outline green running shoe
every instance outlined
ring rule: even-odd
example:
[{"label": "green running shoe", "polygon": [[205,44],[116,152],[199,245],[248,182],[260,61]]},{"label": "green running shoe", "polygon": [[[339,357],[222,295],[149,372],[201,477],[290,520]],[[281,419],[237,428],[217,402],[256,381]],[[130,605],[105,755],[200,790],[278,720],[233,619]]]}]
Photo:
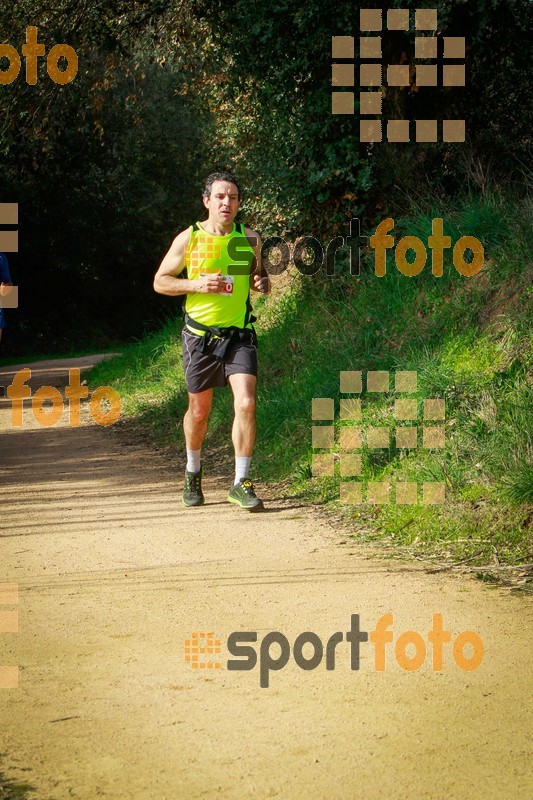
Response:
[{"label": "green running shoe", "polygon": [[248,479],[243,479],[231,487],[227,496],[228,501],[238,505],[242,508],[253,512],[260,511],[264,509],[263,501],[256,496],[252,481]]},{"label": "green running shoe", "polygon": [[185,506],[192,507],[203,505],[205,501],[201,486],[201,480],[203,473],[203,466],[198,473],[185,471],[185,480],[183,492],[182,501]]}]

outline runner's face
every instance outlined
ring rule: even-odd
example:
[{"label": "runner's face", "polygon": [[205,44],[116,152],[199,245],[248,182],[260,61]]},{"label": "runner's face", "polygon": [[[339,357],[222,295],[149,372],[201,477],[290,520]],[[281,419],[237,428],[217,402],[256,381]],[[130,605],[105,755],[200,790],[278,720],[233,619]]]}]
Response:
[{"label": "runner's face", "polygon": [[212,186],[210,198],[203,197],[204,205],[209,211],[210,218],[221,224],[228,224],[232,223],[238,211],[240,204],[238,190],[235,184],[224,181],[215,181]]}]

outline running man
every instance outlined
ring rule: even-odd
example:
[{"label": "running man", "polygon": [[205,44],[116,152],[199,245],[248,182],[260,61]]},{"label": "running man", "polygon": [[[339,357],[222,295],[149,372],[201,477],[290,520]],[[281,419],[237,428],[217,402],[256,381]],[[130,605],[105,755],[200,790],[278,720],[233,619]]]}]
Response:
[{"label": "running man", "polygon": [[[256,430],[257,340],[253,324],[250,289],[263,293],[271,291],[269,277],[261,275],[261,242],[257,233],[234,221],[240,206],[240,192],[236,177],[229,173],[213,173],[207,178],[203,195],[203,203],[208,212],[207,220],[195,223],[176,237],[153,279],[155,292],[172,296],[185,294],[185,325],[182,332],[182,343],[185,378],[190,402],[183,421],[187,453],[183,502],[186,506],[199,506],[204,503],[201,482],[203,472],[201,453],[212,405],[214,386],[224,387],[229,382],[234,398],[234,415],[232,438],[235,454],[235,477],[226,499],[250,511],[263,510],[263,502],[255,494],[253,483],[248,477]],[[185,269],[187,277],[179,277]]]}]

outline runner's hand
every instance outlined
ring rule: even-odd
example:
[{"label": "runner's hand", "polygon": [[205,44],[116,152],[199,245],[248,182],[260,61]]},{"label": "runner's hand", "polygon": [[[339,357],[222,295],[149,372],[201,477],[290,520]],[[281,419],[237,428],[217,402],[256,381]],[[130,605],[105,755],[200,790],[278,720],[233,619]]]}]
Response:
[{"label": "runner's hand", "polygon": [[260,292],[263,294],[268,294],[270,291],[270,280],[268,276],[262,276],[257,273],[254,277],[254,286],[255,290]]},{"label": "runner's hand", "polygon": [[221,274],[210,274],[202,277],[196,281],[197,289],[195,290],[199,293],[212,293],[216,294],[223,291],[226,280]]}]

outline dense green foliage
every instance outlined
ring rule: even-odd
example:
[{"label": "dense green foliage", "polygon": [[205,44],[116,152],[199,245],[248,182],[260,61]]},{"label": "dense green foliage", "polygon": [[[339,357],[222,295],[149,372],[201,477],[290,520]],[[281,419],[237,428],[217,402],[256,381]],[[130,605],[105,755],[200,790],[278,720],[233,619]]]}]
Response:
[{"label": "dense green foliage", "polygon": [[[44,59],[40,59],[38,84],[28,87],[22,73],[13,84],[0,86],[0,200],[20,202],[21,255],[11,258],[15,278],[21,287],[21,310],[8,315],[13,334],[3,339],[4,354],[89,344],[101,346],[156,326],[170,305],[151,291],[151,278],[174,233],[202,213],[199,195],[204,173],[228,165],[239,172],[247,192],[243,216],[263,233],[311,234],[325,238],[345,231],[347,220],[358,216],[369,224],[385,214],[396,215],[429,179],[437,195],[454,194],[469,185],[484,193],[491,184],[511,183],[520,192],[528,162],[531,122],[527,104],[528,42],[532,9],[529,0],[443,0],[421,4],[439,8],[439,35],[466,36],[467,89],[400,88],[387,90],[384,111],[392,116],[466,117],[469,140],[463,145],[360,145],[356,134],[357,118],[331,115],[331,35],[356,34],[359,4],[329,0],[274,0],[266,5],[244,0],[150,0],[74,3],[69,0],[5,2],[0,23],[0,39],[21,49],[27,25],[34,24],[47,48],[64,41],[77,50],[81,67],[75,81],[60,88],[47,77]],[[390,63],[413,62],[414,30],[384,36],[384,56]]]},{"label": "dense green foliage", "polygon": [[50,80],[41,58],[37,85],[28,87],[21,74],[14,83],[1,87],[0,102],[4,122],[0,144],[0,200],[20,203],[20,256],[10,257],[16,282],[20,285],[20,310],[12,315],[14,334],[6,339],[9,353],[90,345],[98,347],[117,339],[142,333],[144,324],[164,312],[164,305],[151,289],[152,276],[172,237],[198,213],[199,157],[201,134],[208,124],[193,100],[180,93],[182,81],[171,66],[156,62],[151,24],[164,8],[164,3],[90,3],[88,8],[71,3],[16,3],[10,16],[2,16],[2,38],[22,48],[27,22],[38,23],[39,39],[49,48],[60,41],[72,45],[79,55],[79,73],[73,82],[61,88]]},{"label": "dense green foliage", "polygon": [[[229,79],[217,85],[217,108],[222,111],[219,129],[228,154],[246,176],[252,196],[248,206],[264,230],[281,227],[321,235],[336,233],[338,224],[355,217],[374,217],[376,202],[381,209],[390,199],[390,189],[399,185],[415,193],[428,174],[433,185],[447,192],[461,187],[466,180],[479,180],[490,162],[497,181],[519,171],[526,160],[531,138],[531,117],[527,112],[527,87],[531,4],[521,0],[496,0],[466,3],[461,0],[441,0],[424,5],[438,8],[438,35],[464,36],[468,44],[466,58],[467,90],[424,87],[387,88],[383,113],[395,118],[467,118],[468,142],[464,145],[359,145],[357,132],[358,118],[331,115],[331,36],[357,34],[359,7],[405,7],[403,0],[387,3],[340,3],[335,0],[274,1],[263,5],[240,0],[231,3],[197,0],[191,5],[207,16],[218,52],[225,52],[223,72]],[[386,34],[383,38],[384,63],[413,63],[415,31],[411,20],[411,31]]]}]

